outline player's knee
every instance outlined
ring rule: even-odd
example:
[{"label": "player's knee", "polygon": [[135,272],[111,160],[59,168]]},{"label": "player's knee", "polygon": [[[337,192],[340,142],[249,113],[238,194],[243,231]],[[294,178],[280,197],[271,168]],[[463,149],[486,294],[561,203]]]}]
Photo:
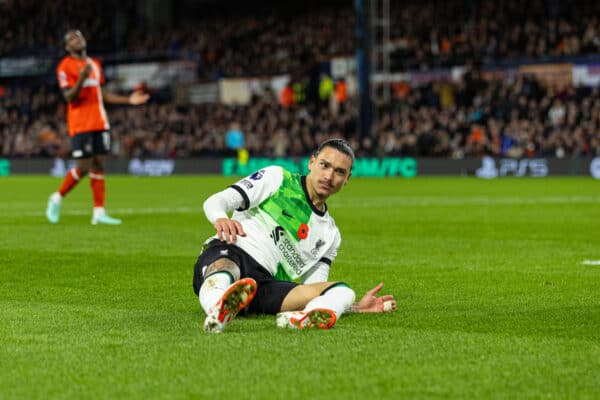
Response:
[{"label": "player's knee", "polygon": [[241,275],[240,268],[235,262],[227,258],[220,258],[209,264],[204,272],[204,277],[207,277],[213,273],[220,272],[228,272],[232,277],[234,281],[240,280]]},{"label": "player's knee", "polygon": [[354,303],[356,296],[355,292],[350,286],[343,282],[335,282],[321,292],[321,295],[325,295],[327,293],[333,294],[348,307],[349,307]]},{"label": "player's knee", "polygon": [[104,173],[104,163],[102,159],[93,158],[92,162],[89,169],[97,173]]}]

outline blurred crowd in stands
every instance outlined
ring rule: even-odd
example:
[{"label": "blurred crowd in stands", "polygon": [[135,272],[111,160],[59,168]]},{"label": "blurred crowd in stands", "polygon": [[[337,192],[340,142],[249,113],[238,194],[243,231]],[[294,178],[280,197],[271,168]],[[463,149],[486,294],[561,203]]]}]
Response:
[{"label": "blurred crowd in stands", "polygon": [[[227,140],[231,132],[241,133],[244,147],[254,156],[288,156],[305,155],[326,137],[337,136],[349,139],[359,156],[411,156],[460,158],[486,155],[510,157],[575,157],[600,155],[600,97],[597,88],[564,86],[546,87],[530,77],[519,75],[514,79],[483,80],[476,72],[459,81],[439,81],[415,87],[406,83],[387,104],[379,104],[370,136],[359,135],[357,99],[307,99],[296,104],[282,103],[280,94],[267,91],[242,107],[219,104],[190,105],[158,100],[137,108],[108,107],[114,140],[114,156],[168,158],[233,155],[239,145]],[[350,1],[325,1],[321,7],[275,7],[266,1],[263,12],[223,14],[214,4],[198,16],[173,15],[179,21],[170,29],[151,29],[133,0],[111,1],[113,9],[102,2],[81,5],[74,0],[39,2],[31,0],[0,0],[0,56],[44,55],[62,56],[62,35],[68,27],[79,26],[89,39],[89,54],[121,54],[195,60],[198,64],[198,80],[287,73],[300,78],[311,64],[335,55],[353,55],[355,14]],[[484,65],[515,60],[542,60],[557,57],[582,57],[600,54],[600,2],[546,0],[489,2],[449,0],[391,3],[391,42],[396,71],[462,65],[475,59]],[[65,125],[65,106],[57,86],[46,84],[17,85],[0,81],[0,157],[68,157],[69,143]]]},{"label": "blurred crowd in stands", "polygon": [[[195,105],[176,105],[171,102],[150,104],[136,108],[119,107],[109,108],[115,145],[113,155],[128,157],[172,157],[219,156],[234,154],[235,146],[227,146],[226,139],[233,123],[239,125],[235,130],[243,134],[243,146],[254,156],[292,156],[305,155],[325,138],[335,136],[349,139],[359,156],[468,157],[487,155],[509,157],[575,157],[600,155],[600,94],[597,88],[575,88],[570,86],[557,90],[541,86],[533,79],[521,76],[511,83],[503,79],[489,81],[475,80],[468,85],[440,82],[406,89],[405,94],[380,107],[370,136],[360,137],[357,127],[358,113],[355,100],[340,103],[331,98],[322,104],[307,103],[284,106],[275,94],[269,91],[254,98],[248,105],[236,106],[217,104]],[[1,156],[27,157],[38,156],[67,156],[69,147],[64,118],[65,106],[54,89],[43,87],[33,93],[20,89],[0,97],[0,126]]]}]

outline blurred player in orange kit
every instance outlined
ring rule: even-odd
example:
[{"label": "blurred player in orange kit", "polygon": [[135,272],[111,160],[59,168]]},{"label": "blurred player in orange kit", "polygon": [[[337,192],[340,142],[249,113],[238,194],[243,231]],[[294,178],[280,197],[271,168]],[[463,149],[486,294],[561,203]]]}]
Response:
[{"label": "blurred player in orange kit", "polygon": [[71,138],[72,157],[77,160],[77,165],[68,171],[57,192],[53,193],[49,198],[46,213],[49,222],[56,224],[60,217],[60,209],[63,197],[80,182],[82,178],[89,174],[94,205],[91,223],[116,225],[121,224],[121,220],[108,216],[104,209],[105,192],[104,173],[104,159],[111,147],[110,126],[103,103],[139,105],[148,102],[149,95],[136,90],[129,96],[123,96],[107,92],[102,86],[105,82],[102,68],[98,60],[88,57],[86,49],[87,45],[85,38],[79,30],[69,30],[64,37],[64,45],[68,55],[63,58],[57,68],[57,79],[67,104],[67,122],[69,134]]}]

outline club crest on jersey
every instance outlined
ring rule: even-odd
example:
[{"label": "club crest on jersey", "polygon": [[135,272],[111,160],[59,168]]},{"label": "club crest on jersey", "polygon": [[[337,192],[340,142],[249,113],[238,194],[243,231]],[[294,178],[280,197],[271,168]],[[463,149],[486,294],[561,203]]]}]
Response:
[{"label": "club crest on jersey", "polygon": [[251,175],[250,178],[251,180],[255,180],[255,181],[259,180],[263,177],[264,173],[264,170],[259,170]]},{"label": "club crest on jersey", "polygon": [[311,250],[311,254],[313,254],[313,256],[316,256],[320,248],[326,244],[326,242],[319,238],[315,244],[315,247]]}]

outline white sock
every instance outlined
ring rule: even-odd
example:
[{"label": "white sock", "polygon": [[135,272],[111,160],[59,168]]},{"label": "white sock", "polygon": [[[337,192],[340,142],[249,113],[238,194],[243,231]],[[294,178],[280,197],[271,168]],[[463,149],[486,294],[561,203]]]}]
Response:
[{"label": "white sock", "polygon": [[54,192],[50,197],[50,200],[55,203],[57,204],[61,204],[62,200],[62,196],[58,192]]},{"label": "white sock", "polygon": [[309,311],[318,308],[325,308],[333,310],[336,314],[336,318],[340,318],[343,313],[352,305],[355,299],[355,293],[351,288],[344,284],[335,284],[329,288],[321,295],[309,301],[303,311]]},{"label": "white sock", "polygon": [[94,207],[93,210],[93,216],[94,218],[98,218],[104,215],[105,215],[105,211],[104,207]]},{"label": "white sock", "polygon": [[230,272],[224,271],[220,271],[213,273],[206,277],[199,291],[199,301],[206,314],[212,306],[216,304],[225,291],[233,282],[233,278]]}]

